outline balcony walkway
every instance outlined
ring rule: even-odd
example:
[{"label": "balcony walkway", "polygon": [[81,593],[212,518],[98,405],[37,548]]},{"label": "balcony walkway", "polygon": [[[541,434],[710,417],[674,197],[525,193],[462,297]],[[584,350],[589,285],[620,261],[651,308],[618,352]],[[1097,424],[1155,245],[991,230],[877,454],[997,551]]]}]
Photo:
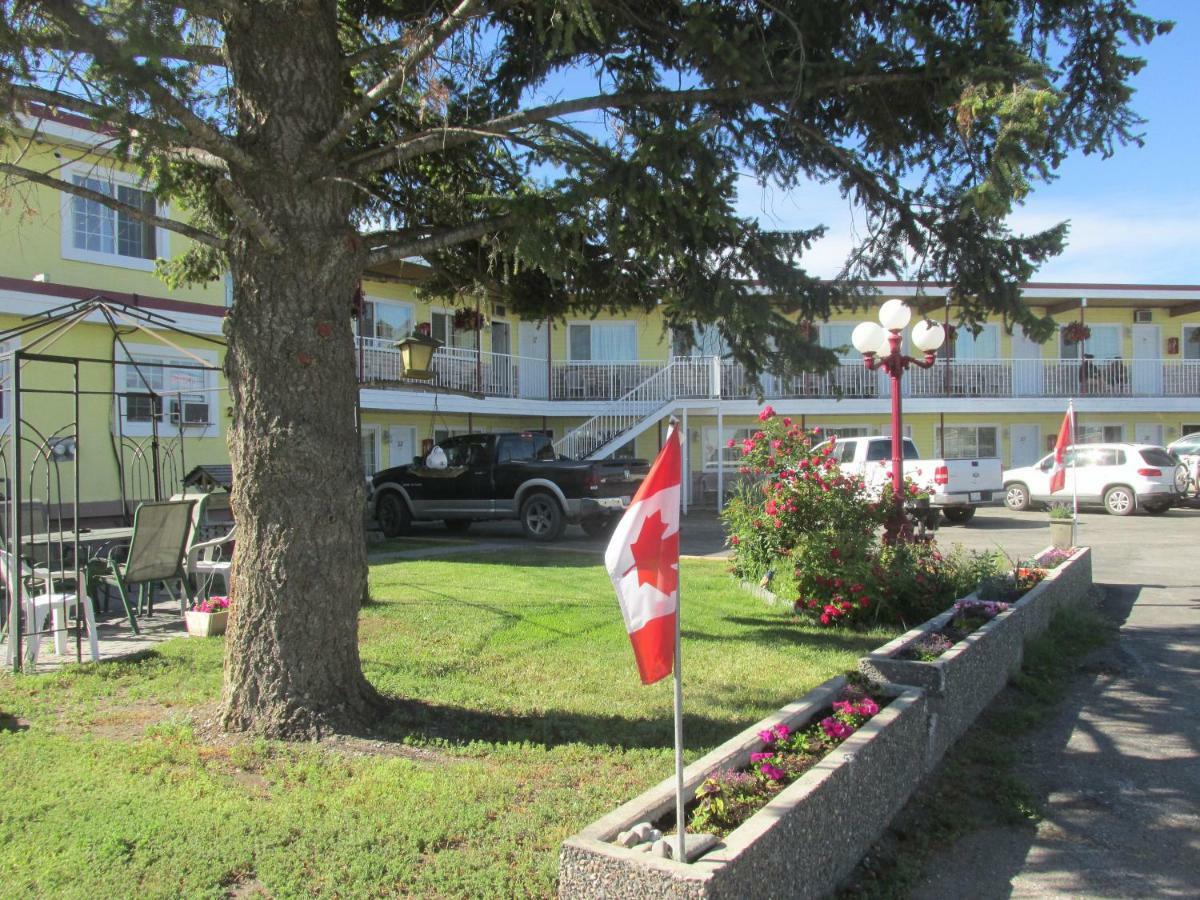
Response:
[{"label": "balcony walkway", "polygon": [[[398,350],[388,341],[360,338],[360,380],[365,386],[401,389],[438,389],[490,397],[537,400],[615,402],[636,394],[642,404],[660,404],[680,399],[711,398],[751,400],[760,397],[760,388],[753,384],[743,366],[706,357],[676,357],[669,361],[587,362],[555,361],[457,348],[440,348],[434,356],[432,381],[405,380]],[[1008,360],[941,360],[929,370],[910,369],[902,383],[906,398],[1132,397],[1200,397],[1200,360],[1158,359],[1084,361],[1048,358]],[[843,361],[828,373],[762,377],[761,394],[767,400],[798,399],[872,399],[889,397],[886,375],[866,370],[858,359]]]}]

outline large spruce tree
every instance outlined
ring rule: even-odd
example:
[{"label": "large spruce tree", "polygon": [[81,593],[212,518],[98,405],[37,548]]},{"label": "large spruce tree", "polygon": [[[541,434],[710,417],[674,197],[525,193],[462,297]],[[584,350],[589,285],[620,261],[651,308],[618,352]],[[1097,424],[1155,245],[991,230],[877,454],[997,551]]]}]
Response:
[{"label": "large spruce tree", "polygon": [[[166,268],[168,279],[201,280],[231,271],[236,301],[227,321],[227,370],[234,414],[229,440],[239,529],[235,615],[228,640],[222,720],[226,728],[293,738],[370,723],[381,702],[360,671],[356,619],[366,573],[362,528],[363,480],[354,423],[356,385],[350,307],[357,283],[374,267],[419,254],[437,272],[433,290],[499,292],[522,317],[555,317],[603,309],[659,309],[669,324],[717,321],[741,361],[811,368],[829,360],[786,316],[821,318],[866,278],[897,275],[949,283],[968,320],[996,312],[1036,334],[1047,328],[1019,303],[1018,285],[1063,244],[1065,229],[1015,236],[1003,224],[1014,203],[1073,151],[1105,154],[1136,137],[1129,82],[1143,63],[1132,53],[1167,26],[1137,14],[1128,0],[442,0],[118,0],[3,0],[0,27],[0,170],[7,192],[32,181],[116,207],[119,202],[26,164],[17,117],[41,105],[89,116],[112,133],[111,152],[132,162],[181,216],[159,224],[194,239],[195,250]],[[804,251],[823,229],[771,234],[733,211],[739,170],[791,190],[814,179],[834,183],[862,210],[863,227],[840,280],[824,283],[804,273]]]}]

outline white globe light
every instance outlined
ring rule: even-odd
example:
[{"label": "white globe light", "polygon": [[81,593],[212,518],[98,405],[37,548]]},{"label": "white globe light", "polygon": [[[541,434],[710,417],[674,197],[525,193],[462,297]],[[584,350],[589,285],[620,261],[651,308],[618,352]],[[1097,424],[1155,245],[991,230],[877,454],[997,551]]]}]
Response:
[{"label": "white globe light", "polygon": [[911,310],[903,300],[897,298],[886,301],[881,307],[879,313],[879,321],[886,330],[901,330],[907,326],[911,318]]},{"label": "white globe light", "polygon": [[941,324],[925,319],[913,326],[912,333],[912,342],[917,349],[927,352],[933,352],[942,346],[945,339],[945,330]]},{"label": "white globe light", "polygon": [[877,355],[886,357],[892,353],[891,338],[893,333],[885,330],[881,330],[879,345],[876,351]]},{"label": "white globe light", "polygon": [[887,334],[881,326],[873,322],[861,322],[854,329],[851,336],[851,341],[856,350],[863,354],[869,354],[878,353],[881,341],[886,341]]}]

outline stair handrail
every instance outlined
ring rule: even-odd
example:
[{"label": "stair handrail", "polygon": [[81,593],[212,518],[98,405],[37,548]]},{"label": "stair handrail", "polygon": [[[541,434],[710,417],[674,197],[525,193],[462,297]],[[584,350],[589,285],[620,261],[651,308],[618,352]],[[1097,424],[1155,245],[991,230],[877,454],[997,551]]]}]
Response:
[{"label": "stair handrail", "polygon": [[[675,373],[679,364],[705,363],[705,359],[671,357],[665,365],[554,443],[555,451],[561,455],[577,459],[583,458],[615,439],[651,412],[678,399],[679,389]],[[702,368],[703,377],[711,380],[713,368],[706,363]],[[712,385],[708,384],[702,392],[711,396]]]}]

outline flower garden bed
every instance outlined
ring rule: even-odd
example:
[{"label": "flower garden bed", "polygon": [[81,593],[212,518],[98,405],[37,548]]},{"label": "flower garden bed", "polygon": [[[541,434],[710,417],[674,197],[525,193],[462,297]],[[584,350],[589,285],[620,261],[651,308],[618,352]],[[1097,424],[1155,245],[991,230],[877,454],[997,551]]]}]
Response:
[{"label": "flower garden bed", "polygon": [[[928,694],[929,742],[925,758],[927,769],[932,769],[951,745],[964,733],[984,708],[1020,668],[1025,642],[1041,634],[1058,610],[1078,604],[1085,598],[1091,583],[1090,549],[1082,548],[1044,575],[1027,593],[1006,609],[996,609],[996,615],[933,658],[918,658],[923,648],[936,649],[937,635],[953,636],[956,609],[947,610],[861,659],[859,668],[869,679],[923,688]],[[974,597],[963,600],[979,603]]]},{"label": "flower garden bed", "polygon": [[[826,895],[850,871],[915,788],[923,775],[926,713],[924,692],[896,685],[884,685],[878,694],[887,704],[816,762],[804,761],[805,771],[704,855],[688,864],[615,844],[617,837],[642,822],[672,822],[675,784],[672,777],[565,841],[560,856],[559,896],[740,898],[778,896],[812,897]],[[689,802],[708,792],[712,776],[772,763],[756,757],[804,729],[816,726],[829,733],[837,724],[821,725],[845,687],[845,678],[835,678],[720,746],[684,770],[685,796]]]}]

